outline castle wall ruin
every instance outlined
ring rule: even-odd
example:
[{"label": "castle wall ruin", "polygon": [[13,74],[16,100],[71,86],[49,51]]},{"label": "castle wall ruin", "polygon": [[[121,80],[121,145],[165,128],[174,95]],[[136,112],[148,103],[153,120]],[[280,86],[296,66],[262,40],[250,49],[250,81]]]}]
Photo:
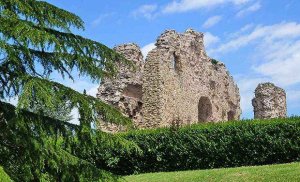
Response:
[{"label": "castle wall ruin", "polygon": [[[180,121],[182,125],[204,122],[215,122],[233,120],[238,120],[241,114],[239,89],[223,63],[219,62],[208,57],[205,51],[203,39],[203,34],[190,29],[182,34],[178,33],[173,30],[166,31],[157,39],[156,48],[150,51],[145,61],[138,46],[134,44],[126,44],[115,47],[115,50],[122,54],[136,65],[137,69],[133,71],[128,70],[124,65],[119,65],[120,73],[115,79],[104,79],[99,88],[97,97],[102,100],[117,107],[127,116],[133,119],[134,123],[137,128],[152,128],[170,126],[175,120]],[[102,124],[102,127],[109,131],[121,130],[116,126],[110,126]]]},{"label": "castle wall ruin", "polygon": [[172,30],[165,32],[158,38],[155,49],[151,51],[148,55],[145,63],[143,79],[143,109],[144,121],[148,127],[155,127],[170,126],[173,121],[178,119],[183,124],[190,124],[200,122],[213,122],[233,120],[238,120],[241,115],[239,90],[223,63],[213,60],[206,55],[203,39],[203,34],[192,30],[188,30],[184,33],[180,34]]},{"label": "castle wall ruin", "polygon": [[[142,81],[144,62],[142,53],[139,47],[135,44],[125,44],[117,46],[113,49],[117,52],[123,55],[126,59],[131,61],[133,63],[134,69],[131,68],[122,64],[117,64],[119,72],[117,76],[113,79],[105,78],[98,89],[97,99],[98,98],[107,103],[114,106],[119,109],[126,116],[132,119],[136,127],[137,126],[143,126],[142,104],[143,106],[142,98],[143,94],[142,89],[143,82]],[[124,130],[123,126],[120,126],[104,122],[100,122],[100,128],[105,131],[110,132],[115,132]]]}]

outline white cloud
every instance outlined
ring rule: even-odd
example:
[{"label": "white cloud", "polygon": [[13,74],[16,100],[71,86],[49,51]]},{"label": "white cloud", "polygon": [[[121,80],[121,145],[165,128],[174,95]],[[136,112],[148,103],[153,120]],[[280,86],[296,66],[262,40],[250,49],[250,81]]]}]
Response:
[{"label": "white cloud", "polygon": [[236,5],[240,5],[248,2],[251,0],[181,0],[179,1],[174,1],[166,5],[166,7],[161,11],[164,13],[171,13],[184,12],[203,8],[207,8],[215,6],[224,4],[229,3]]},{"label": "white cloud", "polygon": [[[249,63],[251,69],[237,79],[241,94],[241,105],[244,113],[252,113],[252,109],[251,101],[254,96],[254,91],[258,83],[263,82],[272,82],[286,90],[289,102],[289,107],[293,107],[300,102],[300,93],[295,88],[300,88],[300,76],[299,72],[300,58],[300,23],[294,22],[282,22],[282,23],[270,25],[261,25],[257,26],[251,25],[242,27],[238,32],[231,34],[232,36],[227,42],[219,44],[216,48],[210,50],[211,53],[216,54],[223,54],[235,51],[245,47],[250,48],[255,56],[255,61]],[[290,89],[294,87],[294,90]]]},{"label": "white cloud", "polygon": [[150,20],[155,18],[158,14],[157,15],[156,11],[158,8],[158,6],[154,4],[146,4],[148,5],[143,5],[139,7],[139,8],[132,12],[132,15],[137,18],[138,17],[142,16]]},{"label": "white cloud", "polygon": [[300,83],[300,74],[298,73],[300,62],[300,24],[293,22],[288,23],[284,23],[256,28],[248,37],[244,36],[241,40],[242,44],[236,44],[238,45],[245,46],[251,42],[255,42],[258,57],[262,60],[253,67],[254,71],[259,74],[263,76],[268,77],[271,81],[276,83],[282,86],[288,86],[298,84]]},{"label": "white cloud", "polygon": [[155,48],[155,46],[156,48],[155,43],[152,43],[148,44],[141,48],[143,49],[141,49],[144,59],[146,59],[147,56],[149,52]]},{"label": "white cloud", "polygon": [[[137,9],[135,10],[130,14],[134,16],[134,17],[138,17],[142,16],[150,20],[153,19],[162,14],[178,13],[190,11],[194,10],[211,8],[222,5],[231,4],[235,6],[240,6],[248,3],[254,0],[174,0],[165,5],[159,6],[156,4],[146,4],[141,6]],[[250,10],[254,8],[256,7],[251,7]]]},{"label": "white cloud", "polygon": [[246,25],[242,27],[239,31],[232,33],[230,33],[228,37],[232,39],[233,38],[239,37],[240,36],[244,33],[252,29],[255,25],[253,24],[246,24]]},{"label": "white cloud", "polygon": [[220,41],[219,37],[215,36],[209,32],[205,32],[207,33],[204,33],[204,44],[206,48],[208,48],[215,44],[216,43]]},{"label": "white cloud", "polygon": [[260,2],[257,2],[248,7],[239,11],[236,15],[238,17],[242,17],[246,15],[247,14],[257,11],[261,8],[261,6]]},{"label": "white cloud", "polygon": [[263,46],[264,51],[262,52],[265,54],[263,58],[267,61],[254,67],[255,71],[256,71],[262,75],[267,76],[271,78],[279,84],[283,86],[287,86],[296,84],[300,83],[300,76],[299,72],[300,64],[300,40],[295,42],[291,41],[287,43],[281,41],[269,43]]},{"label": "white cloud", "polygon": [[[255,90],[259,83],[263,83],[268,82],[271,80],[269,78],[265,77],[258,78],[254,76],[249,75],[249,77],[246,76],[244,77],[237,78],[237,83],[240,90],[241,100],[241,107],[243,114],[247,115],[247,118],[251,118],[253,117],[253,113],[252,98],[253,100],[255,93],[254,95]],[[288,87],[282,87],[281,85],[277,85],[279,86],[285,89],[285,90],[287,94],[288,110],[294,108],[299,108],[300,104],[300,91],[298,90],[289,89]]]},{"label": "white cloud", "polygon": [[91,24],[94,28],[95,27],[102,23],[103,21],[104,20],[109,17],[114,15],[116,13],[105,13],[107,14],[103,14],[99,16],[94,20],[93,20]]},{"label": "white cloud", "polygon": [[96,96],[98,92],[99,85],[95,84],[94,86],[89,88],[87,91],[87,95],[91,95],[90,96],[96,97]]},{"label": "white cloud", "polygon": [[204,22],[204,25],[203,23],[202,27],[207,28],[209,28],[215,25],[221,21],[222,20],[222,16],[213,16],[209,18]]},{"label": "white cloud", "polygon": [[240,48],[247,46],[251,43],[255,43],[253,42],[257,41],[260,43],[271,43],[274,41],[282,39],[285,40],[296,38],[300,36],[300,24],[299,24],[295,22],[283,22],[283,23],[271,25],[269,26],[258,26],[251,32],[249,34],[243,35],[231,40],[224,44],[220,45],[217,49],[213,50],[214,53],[225,53],[230,51],[234,51]]}]

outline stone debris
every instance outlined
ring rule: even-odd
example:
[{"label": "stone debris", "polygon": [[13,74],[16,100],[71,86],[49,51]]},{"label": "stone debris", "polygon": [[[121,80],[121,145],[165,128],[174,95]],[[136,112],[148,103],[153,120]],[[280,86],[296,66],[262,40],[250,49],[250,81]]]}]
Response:
[{"label": "stone debris", "polygon": [[252,104],[254,108],[254,118],[257,119],[261,119],[280,118],[286,118],[287,116],[287,110],[286,95],[285,90],[276,86],[272,83],[262,83],[260,84],[259,84],[255,91],[255,97],[252,101]]},{"label": "stone debris", "polygon": [[[135,71],[130,71],[125,65],[119,65],[120,74],[114,79],[105,79],[99,87],[97,97],[102,100],[118,108],[127,116],[133,119],[134,123],[137,128],[152,128],[170,126],[175,120],[182,122],[179,124],[184,125],[202,122],[215,122],[233,120],[238,120],[241,114],[239,89],[223,63],[209,58],[206,54],[203,41],[203,34],[189,28],[185,33],[181,34],[173,30],[167,30],[157,39],[156,48],[148,53],[145,63],[139,47],[134,44],[126,44],[115,47],[115,50],[123,55],[134,63],[136,67]],[[123,130],[118,126],[113,126],[109,124],[102,123],[100,127],[104,130],[112,132]]]}]

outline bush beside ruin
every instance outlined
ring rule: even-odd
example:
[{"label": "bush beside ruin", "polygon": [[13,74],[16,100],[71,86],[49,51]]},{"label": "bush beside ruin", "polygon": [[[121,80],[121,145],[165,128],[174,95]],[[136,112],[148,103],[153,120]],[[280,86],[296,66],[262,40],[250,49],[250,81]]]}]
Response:
[{"label": "bush beside ruin", "polygon": [[107,151],[107,155],[111,156],[108,161],[102,161],[110,164],[110,171],[123,175],[141,173],[168,171],[220,168],[269,164],[286,163],[300,160],[300,116],[286,119],[276,119],[265,121],[255,120],[257,121],[243,121],[218,124],[205,124],[189,126],[181,128],[167,128],[151,130],[141,130],[118,134],[136,143],[143,151],[142,156],[139,153],[127,154],[116,149],[112,151]]}]

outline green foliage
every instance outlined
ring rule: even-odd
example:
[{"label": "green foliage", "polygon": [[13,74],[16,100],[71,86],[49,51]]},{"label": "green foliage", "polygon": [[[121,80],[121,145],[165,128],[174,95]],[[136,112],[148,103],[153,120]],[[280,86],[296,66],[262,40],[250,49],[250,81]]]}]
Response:
[{"label": "green foliage", "polygon": [[167,128],[151,130],[134,131],[125,133],[119,135],[136,143],[143,152],[143,156],[136,153],[127,154],[121,153],[117,150],[107,152],[114,156],[118,162],[109,169],[115,173],[124,175],[128,174],[167,171],[219,168],[280,163],[286,163],[300,160],[300,117],[294,117],[287,119],[276,119],[268,121],[250,121],[230,122],[218,124],[208,124],[188,126],[175,130]]},{"label": "green foliage", "polygon": [[[101,165],[96,166],[94,156],[111,147],[117,147],[127,151],[133,145],[123,139],[111,136],[91,129],[91,123],[97,123],[100,117],[103,121],[131,126],[131,120],[125,117],[116,109],[93,97],[77,92],[70,88],[49,79],[52,73],[57,73],[64,78],[67,77],[73,80],[73,70],[81,76],[88,76],[93,81],[99,81],[106,77],[114,77],[117,72],[116,65],[128,62],[124,57],[102,44],[72,33],[72,29],[84,29],[83,22],[78,16],[54,6],[46,2],[35,0],[0,0],[0,114],[3,113],[0,124],[0,163],[13,180],[20,181],[102,181],[115,179],[111,174],[104,171]],[[67,116],[73,108],[78,108],[80,115],[80,126],[75,126],[62,121],[69,120]],[[18,96],[19,100],[17,108],[1,102],[1,100]],[[30,114],[27,110],[35,112]]]},{"label": "green foliage", "polygon": [[290,163],[288,164],[271,165],[257,166],[245,167],[233,168],[202,170],[185,171],[175,172],[151,173],[147,174],[135,175],[125,177],[125,182],[171,182],[169,181],[176,182],[194,182],[198,181],[221,182],[255,182],[253,181],[262,182],[281,182],[285,181],[292,182],[296,182],[300,181],[300,177],[299,173],[300,169],[300,163]]},{"label": "green foliage", "polygon": [[3,182],[8,182],[12,181],[8,175],[6,173],[0,165],[0,181]]},{"label": "green foliage", "polygon": [[78,16],[56,7],[46,2],[34,0],[6,0],[0,2],[0,91],[0,99],[11,97],[19,96],[18,109],[25,109],[36,108],[34,104],[39,103],[39,107],[52,111],[60,107],[62,102],[66,102],[65,106],[70,110],[77,107],[80,110],[81,120],[86,126],[96,122],[99,117],[104,117],[106,122],[113,122],[119,124],[128,124],[129,120],[121,115],[117,110],[94,98],[85,96],[71,89],[66,88],[62,85],[49,80],[49,76],[54,72],[59,73],[64,79],[67,75],[70,79],[74,79],[71,74],[75,69],[81,76],[86,76],[90,77],[92,81],[98,81],[105,77],[112,77],[117,73],[116,64],[127,63],[126,59],[104,45],[95,41],[73,34],[71,28],[84,29],[83,22]]},{"label": "green foliage", "polygon": [[[93,97],[77,92],[70,88],[49,79],[52,73],[57,73],[64,78],[67,77],[73,80],[73,70],[81,76],[88,76],[95,82],[107,77],[114,77],[117,72],[116,65],[128,62],[124,57],[102,44],[72,33],[72,29],[84,29],[83,22],[78,16],[54,6],[46,2],[35,0],[0,0],[0,99],[19,97],[17,109],[0,101],[0,112],[4,114],[0,124],[0,162],[13,180],[20,181],[103,181],[115,179],[111,174],[101,170],[101,165],[96,166],[94,156],[111,147],[117,147],[127,150],[132,146],[130,142],[91,129],[91,123],[97,123],[100,117],[103,121],[131,126],[131,120],[125,117],[116,109]],[[80,126],[75,126],[55,119],[66,120],[69,113],[73,108],[78,108],[80,116]]]},{"label": "green foliage", "polygon": [[217,65],[218,63],[219,62],[215,59],[211,59],[211,63],[214,65]]},{"label": "green foliage", "polygon": [[43,103],[42,104],[40,100],[36,100],[35,98],[35,104],[34,102],[28,110],[30,110],[29,111],[37,114],[42,115],[58,120],[62,121],[67,122],[71,121],[73,119],[71,115],[71,111],[70,107],[67,102],[64,101],[62,97],[62,100],[57,100],[60,101],[60,102],[55,105],[54,108],[49,108],[45,107]]},{"label": "green foliage", "polygon": [[125,151],[131,151],[136,152],[138,149],[136,145],[120,137],[87,128],[82,129],[82,126],[78,126],[56,120],[22,110],[17,116],[15,113],[15,108],[11,105],[0,102],[0,109],[1,113],[0,120],[0,163],[13,180],[18,181],[116,181],[118,177],[115,177],[110,173],[103,170],[104,166],[96,165],[97,160],[104,151],[113,148],[119,148]]}]

